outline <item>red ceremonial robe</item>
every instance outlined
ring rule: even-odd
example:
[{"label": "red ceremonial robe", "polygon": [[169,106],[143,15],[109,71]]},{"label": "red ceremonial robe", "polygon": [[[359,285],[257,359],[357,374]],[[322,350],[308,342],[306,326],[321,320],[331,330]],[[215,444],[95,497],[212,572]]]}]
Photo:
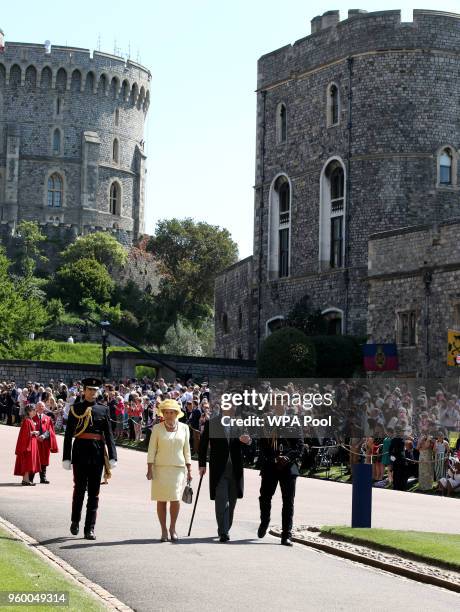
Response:
[{"label": "red ceremonial robe", "polygon": [[52,418],[43,413],[41,416],[41,428],[40,425],[40,417],[37,413],[33,418],[35,424],[35,428],[41,433],[45,434],[45,439],[41,440],[39,436],[37,439],[41,466],[48,466],[49,464],[50,453],[58,453],[58,447]]},{"label": "red ceremonial robe", "polygon": [[16,461],[14,471],[14,475],[21,476],[28,472],[32,473],[36,473],[40,471],[40,457],[38,447],[38,443],[36,437],[31,435],[31,431],[35,431],[35,423],[29,418],[25,418],[21,426],[19,433],[15,452],[16,456]]}]

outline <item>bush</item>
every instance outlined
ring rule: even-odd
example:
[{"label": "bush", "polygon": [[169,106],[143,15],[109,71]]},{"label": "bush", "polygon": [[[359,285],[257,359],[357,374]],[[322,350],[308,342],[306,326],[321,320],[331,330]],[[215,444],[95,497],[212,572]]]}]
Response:
[{"label": "bush", "polygon": [[320,336],[314,336],[310,338],[314,344],[316,351],[316,375],[320,378],[348,378],[353,376],[355,372],[361,370],[363,361],[362,350],[362,346],[363,342],[358,338],[351,336],[341,336],[324,335]]},{"label": "bush", "polygon": [[287,327],[276,331],[267,338],[264,341],[257,357],[257,366],[258,376],[262,377],[283,378],[307,378],[315,375],[316,367],[316,353],[314,344],[304,333],[294,328]]}]

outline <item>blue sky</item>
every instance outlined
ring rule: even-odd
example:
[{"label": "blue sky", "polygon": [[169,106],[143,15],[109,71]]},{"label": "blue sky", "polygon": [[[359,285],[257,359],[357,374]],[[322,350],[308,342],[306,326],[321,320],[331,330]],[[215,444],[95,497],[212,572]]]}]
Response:
[{"label": "blue sky", "polygon": [[460,12],[460,3],[448,1],[438,5],[433,1],[413,4],[389,1],[353,3],[337,2],[330,4],[300,0],[193,0],[124,2],[117,0],[80,0],[76,2],[27,0],[20,3],[3,3],[0,21],[6,40],[41,43],[47,39],[54,43],[97,49],[99,36],[102,51],[113,53],[115,44],[124,53],[131,45],[131,59],[138,59],[152,71],[152,87],[146,134],[148,161],[146,232],[153,233],[156,220],[163,218],[191,216],[229,229],[240,250],[240,258],[252,253],[254,162],[255,158],[256,64],[261,55],[308,35],[311,18],[328,10],[339,9],[343,20],[349,8],[361,8],[370,11],[402,8],[403,20],[411,20],[413,7]]}]

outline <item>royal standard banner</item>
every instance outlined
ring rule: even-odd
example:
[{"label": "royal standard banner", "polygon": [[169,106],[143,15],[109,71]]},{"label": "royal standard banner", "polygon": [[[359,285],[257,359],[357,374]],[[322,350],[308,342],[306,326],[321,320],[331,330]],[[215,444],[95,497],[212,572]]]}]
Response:
[{"label": "royal standard banner", "polygon": [[457,359],[460,355],[460,331],[450,330],[449,328],[448,332],[447,351],[447,366],[459,366]]},{"label": "royal standard banner", "polygon": [[398,370],[399,365],[396,344],[392,343],[387,343],[385,344],[365,344],[363,348],[364,356],[364,368],[368,371],[385,371]]}]

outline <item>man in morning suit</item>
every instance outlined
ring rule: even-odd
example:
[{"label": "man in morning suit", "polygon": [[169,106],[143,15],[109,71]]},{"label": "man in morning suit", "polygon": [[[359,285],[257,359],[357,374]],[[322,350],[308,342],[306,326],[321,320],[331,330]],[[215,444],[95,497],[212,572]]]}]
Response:
[{"label": "man in morning suit", "polygon": [[[292,531],[296,480],[299,475],[299,470],[297,462],[301,459],[304,449],[303,433],[301,427],[296,425],[270,427],[266,425],[263,433],[263,437],[259,439],[259,464],[261,480],[260,497],[259,496],[261,522],[258,531],[258,537],[263,539],[270,524],[271,512],[271,501],[279,482],[282,496],[282,530],[281,545],[292,546]],[[275,415],[285,415],[285,409],[281,402],[274,406]]]},{"label": "man in morning suit", "polygon": [[234,511],[237,499],[243,497],[244,485],[244,473],[242,451],[241,444],[251,444],[250,435],[242,434],[238,428],[222,424],[222,416],[233,416],[234,408],[224,411],[206,422],[200,439],[199,450],[199,472],[202,477],[206,472],[206,465],[208,446],[210,446],[210,458],[209,462],[210,470],[210,498],[215,501],[215,510],[218,527],[219,542],[224,543],[230,540],[229,533],[233,520]]},{"label": "man in morning suit", "polygon": [[[84,538],[95,541],[94,529],[96,521],[102,472],[106,464],[105,445],[107,445],[109,468],[117,467],[117,456],[115,443],[110,422],[109,407],[97,403],[97,394],[102,382],[95,378],[87,378],[82,381],[84,390],[82,400],[76,401],[70,410],[64,439],[63,458],[63,468],[69,470],[73,467],[74,485],[70,531],[74,535],[78,534],[85,493],[87,488],[88,492],[84,530]],[[71,441],[75,437],[73,448]]]}]

